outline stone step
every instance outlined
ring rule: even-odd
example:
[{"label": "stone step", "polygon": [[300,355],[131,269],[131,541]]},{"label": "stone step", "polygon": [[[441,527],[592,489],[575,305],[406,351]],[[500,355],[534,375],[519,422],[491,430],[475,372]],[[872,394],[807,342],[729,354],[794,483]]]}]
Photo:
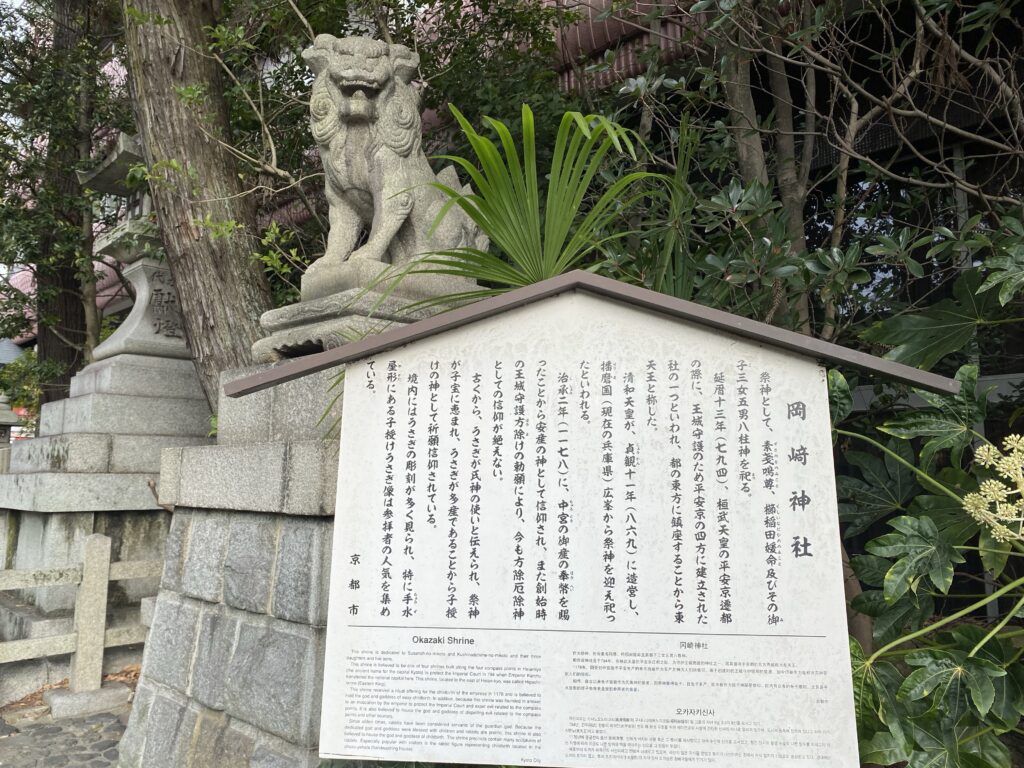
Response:
[{"label": "stone step", "polygon": [[60,472],[81,473],[131,473],[135,472],[158,473],[160,468],[160,453],[163,448],[210,444],[213,439],[205,437],[172,435],[124,435],[73,433],[46,436],[14,442],[11,447],[10,473]]},{"label": "stone step", "polygon": [[70,394],[72,398],[94,393],[121,394],[206,400],[202,389],[194,365],[190,360],[157,357],[148,355],[123,354],[91,364],[83,369],[71,379]]},{"label": "stone step", "polygon": [[149,483],[155,487],[160,475],[148,473],[61,473],[0,474],[0,509],[40,512],[73,512],[77,513],[159,509]]},{"label": "stone step", "polygon": [[50,708],[50,717],[55,721],[83,718],[105,712],[119,712],[127,706],[131,698],[131,689],[122,683],[106,683],[100,689],[77,692],[65,689],[52,689],[43,693],[43,700]]},{"label": "stone step", "polygon": [[41,410],[39,435],[44,436],[68,433],[109,433],[123,435],[150,435],[207,436],[210,429],[210,413],[205,400],[94,393],[45,404]]}]

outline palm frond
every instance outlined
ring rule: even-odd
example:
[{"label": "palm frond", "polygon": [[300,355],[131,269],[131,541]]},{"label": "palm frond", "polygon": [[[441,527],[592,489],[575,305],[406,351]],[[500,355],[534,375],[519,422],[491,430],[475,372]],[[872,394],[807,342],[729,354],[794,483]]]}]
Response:
[{"label": "palm frond", "polygon": [[[585,203],[611,152],[636,159],[636,147],[630,131],[603,116],[566,112],[559,123],[543,195],[540,190],[534,117],[528,105],[522,105],[522,141],[521,152],[509,127],[496,119],[484,118],[495,138],[481,135],[454,106],[452,111],[475,157],[441,156],[466,172],[474,192],[466,193],[437,182],[434,186],[448,197],[433,225],[457,205],[489,239],[493,253],[465,247],[424,254],[415,271],[456,276],[507,288],[537,282],[579,267],[587,257],[633,232],[607,231],[624,212],[652,193],[650,189],[636,193],[632,190],[643,181],[670,181],[658,173],[632,172],[614,181],[588,209]],[[492,293],[491,289],[481,289],[480,295]]]}]

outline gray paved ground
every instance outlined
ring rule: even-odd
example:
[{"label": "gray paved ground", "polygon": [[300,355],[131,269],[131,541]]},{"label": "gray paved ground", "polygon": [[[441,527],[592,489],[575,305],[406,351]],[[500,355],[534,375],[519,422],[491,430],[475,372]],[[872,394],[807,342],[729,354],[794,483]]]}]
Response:
[{"label": "gray paved ground", "polygon": [[18,725],[18,731],[7,736],[0,720],[0,768],[60,768],[66,766],[77,768],[108,768],[117,764],[118,755],[117,746],[125,729],[124,725],[116,714],[100,714],[84,718],[58,722],[48,722],[40,721]]}]

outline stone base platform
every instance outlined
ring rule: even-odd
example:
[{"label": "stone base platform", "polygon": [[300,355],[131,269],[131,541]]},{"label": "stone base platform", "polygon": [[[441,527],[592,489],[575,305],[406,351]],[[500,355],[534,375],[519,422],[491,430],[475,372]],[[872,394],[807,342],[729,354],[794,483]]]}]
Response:
[{"label": "stone base platform", "polygon": [[298,306],[332,295],[353,290],[394,296],[403,299],[408,303],[475,290],[477,285],[469,280],[448,275],[415,271],[413,266],[399,267],[367,259],[351,259],[339,263],[323,258],[312,264],[302,277],[301,286],[302,300]]},{"label": "stone base platform", "polygon": [[40,437],[74,433],[190,437],[205,436],[209,431],[210,412],[191,361],[146,355],[124,354],[102,360],[87,367],[72,378],[70,398],[44,405],[40,415]]},{"label": "stone base platform", "polygon": [[37,472],[29,474],[16,474],[0,475],[0,498],[5,509],[32,512],[58,513],[73,510],[77,512],[94,512],[124,510],[149,510],[158,508],[150,482],[155,486],[159,476],[155,473],[130,473],[78,474]]},{"label": "stone base platform", "polygon": [[[337,347],[386,330],[397,323],[409,323],[438,313],[437,297],[476,290],[475,283],[443,275],[407,274],[398,279],[392,276],[397,272],[378,262],[349,261],[332,270],[329,276],[321,276],[319,272],[307,272],[303,280],[304,298],[307,284],[312,280],[321,290],[315,291],[316,297],[293,305],[269,311],[262,316],[261,325],[269,335],[252,346],[254,360],[263,364]],[[330,281],[330,293],[316,281]]]},{"label": "stone base platform", "polygon": [[131,691],[126,685],[118,683],[109,683],[97,690],[76,692],[65,689],[55,689],[44,692],[43,700],[50,708],[51,718],[55,721],[86,717],[92,715],[119,710],[127,704],[131,697]]},{"label": "stone base platform", "polygon": [[[0,706],[15,702],[45,686],[58,684],[70,678],[70,655],[58,656],[11,663],[3,665],[3,673],[0,677]],[[109,649],[105,650],[103,671],[104,675],[120,672],[130,665],[139,664],[143,656],[141,645]]]},{"label": "stone base platform", "polygon": [[15,442],[11,448],[10,473],[59,472],[73,474],[102,473],[153,473],[160,465],[161,451],[165,448],[209,444],[209,438],[186,435],[137,435],[71,433],[50,435]]},{"label": "stone base platform", "polygon": [[[20,599],[11,592],[0,592],[0,642],[18,639],[34,639],[43,637],[70,633],[74,631],[73,611],[69,608],[46,612],[37,606]],[[140,623],[140,604],[111,606],[108,610],[107,628],[112,629],[133,626]]]}]

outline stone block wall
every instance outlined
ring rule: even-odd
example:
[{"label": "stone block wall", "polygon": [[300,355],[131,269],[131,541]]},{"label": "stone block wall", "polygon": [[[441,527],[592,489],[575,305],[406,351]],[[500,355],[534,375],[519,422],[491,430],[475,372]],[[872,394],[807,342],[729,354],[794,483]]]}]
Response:
[{"label": "stone block wall", "polygon": [[[120,748],[121,768],[311,768],[319,766],[319,725],[338,449],[337,435],[331,429],[341,411],[337,369],[306,377],[239,400],[220,397],[217,445],[166,448],[162,454],[159,491],[160,503],[174,509],[165,551],[165,564],[131,718]],[[259,370],[264,366],[223,372],[222,383]]]},{"label": "stone block wall", "polygon": [[319,721],[333,518],[310,517],[178,507],[167,540],[165,564],[141,678],[127,733],[121,744],[121,768],[210,767],[299,768],[318,765]]}]

